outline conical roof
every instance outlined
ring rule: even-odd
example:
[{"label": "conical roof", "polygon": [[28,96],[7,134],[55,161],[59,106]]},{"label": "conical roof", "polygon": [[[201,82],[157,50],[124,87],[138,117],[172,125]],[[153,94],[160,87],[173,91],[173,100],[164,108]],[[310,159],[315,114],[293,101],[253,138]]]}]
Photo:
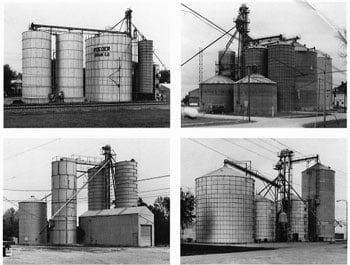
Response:
[{"label": "conical roof", "polygon": [[27,199],[20,202],[21,203],[34,203],[32,202],[39,203],[45,203],[45,201],[40,200],[36,198],[36,197],[32,195],[31,197]]},{"label": "conical roof", "polygon": [[[253,84],[259,83],[260,84],[277,84],[277,83],[267,78],[262,75],[258,74],[253,74],[251,75],[250,76],[250,83]],[[248,83],[248,76],[246,76],[236,82],[236,84],[244,84]]]},{"label": "conical roof", "polygon": [[334,170],[329,167],[326,166],[320,163],[316,163],[316,164],[310,167],[303,171],[304,172],[311,170],[326,170],[335,172]]},{"label": "conical roof", "polygon": [[235,82],[231,79],[227,77],[218,75],[217,75],[215,76],[214,76],[202,82],[201,84],[234,84]]},{"label": "conical roof", "polygon": [[231,167],[225,165],[225,166],[222,167],[218,169],[204,175],[205,176],[231,176],[246,177],[246,175],[240,171],[237,170]]},{"label": "conical roof", "polygon": [[273,202],[273,201],[261,195],[257,194],[256,196],[255,194],[255,201],[262,201]]}]

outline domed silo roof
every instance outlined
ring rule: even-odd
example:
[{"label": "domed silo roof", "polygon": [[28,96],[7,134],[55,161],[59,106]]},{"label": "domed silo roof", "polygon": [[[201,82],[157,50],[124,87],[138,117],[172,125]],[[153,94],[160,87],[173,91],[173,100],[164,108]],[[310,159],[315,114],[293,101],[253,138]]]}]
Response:
[{"label": "domed silo roof", "polygon": [[[250,78],[249,83],[253,84],[257,83],[262,84],[277,84],[277,83],[267,78],[260,74],[253,74],[249,76],[251,77]],[[243,84],[247,84],[248,82],[248,76],[246,76],[244,77],[236,82],[236,83]]]},{"label": "domed silo roof", "polygon": [[237,170],[231,167],[225,165],[225,166],[222,167],[206,174],[203,176],[231,176],[246,177],[246,175],[240,171]]},{"label": "domed silo roof", "polygon": [[234,84],[235,82],[231,79],[227,77],[218,75],[217,75],[215,76],[214,76],[202,82],[201,84]]}]

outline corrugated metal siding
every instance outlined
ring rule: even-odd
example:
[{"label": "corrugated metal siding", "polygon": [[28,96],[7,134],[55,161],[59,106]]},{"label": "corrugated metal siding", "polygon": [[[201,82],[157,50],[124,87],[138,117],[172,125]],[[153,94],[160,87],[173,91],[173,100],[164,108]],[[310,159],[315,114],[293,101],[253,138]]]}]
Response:
[{"label": "corrugated metal siding", "polygon": [[140,235],[140,246],[152,246],[152,226],[150,225],[141,225],[140,228],[141,228]]}]

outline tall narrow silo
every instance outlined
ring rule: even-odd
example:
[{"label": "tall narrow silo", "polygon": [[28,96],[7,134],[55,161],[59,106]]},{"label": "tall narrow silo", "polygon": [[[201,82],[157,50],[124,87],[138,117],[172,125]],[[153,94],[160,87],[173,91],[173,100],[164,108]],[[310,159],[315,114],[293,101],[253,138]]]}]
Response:
[{"label": "tall narrow silo", "polygon": [[317,82],[318,90],[318,108],[319,110],[323,110],[325,106],[326,110],[328,110],[332,108],[332,93],[333,79],[333,75],[332,58],[328,56],[324,55],[318,55],[317,60],[317,72],[318,78],[317,76],[318,84]]},{"label": "tall narrow silo", "polygon": [[276,240],[276,210],[274,202],[260,195],[255,195],[255,224],[254,237],[255,241],[260,242],[268,242]]},{"label": "tall narrow silo", "polygon": [[27,31],[22,33],[22,82],[23,80],[22,98],[24,102],[29,104],[42,103],[49,103],[49,95],[52,91],[51,76],[51,34],[43,31]]},{"label": "tall narrow silo", "polygon": [[317,241],[333,241],[335,237],[335,229],[334,225],[335,215],[335,171],[319,163],[318,163],[302,172],[302,198],[308,202],[309,208],[308,227],[310,240]]},{"label": "tall narrow silo", "polygon": [[248,177],[236,170],[226,165],[197,179],[196,180],[196,241],[200,243],[248,243],[254,241],[253,233],[254,229],[254,179]]},{"label": "tall narrow silo", "polygon": [[83,95],[83,35],[79,33],[63,33],[57,35],[56,40],[56,76],[58,92],[63,92],[64,98],[64,102],[81,102],[84,100]]},{"label": "tall narrow silo", "polygon": [[46,202],[38,200],[32,195],[30,199],[19,202],[19,244],[27,244],[31,245],[40,244],[47,244],[47,206]]},{"label": "tall narrow silo", "polygon": [[138,42],[138,81],[136,95],[137,99],[154,99],[153,80],[153,40],[143,40]]},{"label": "tall narrow silo", "polygon": [[88,173],[88,210],[95,210],[110,209],[110,196],[109,198],[110,190],[108,176],[105,174],[106,170],[104,169],[98,172],[99,167],[89,168]]},{"label": "tall narrow silo", "polygon": [[[50,228],[50,243],[60,245],[75,244],[76,242],[77,210],[77,200],[76,195],[77,189],[76,166],[75,161],[68,158],[61,158],[58,160],[52,162],[52,215],[57,214],[51,221]],[[70,198],[74,198],[58,213],[57,212]]]},{"label": "tall narrow silo", "polygon": [[292,195],[291,200],[289,204],[290,206],[289,227],[288,236],[289,240],[296,241],[307,241],[308,239],[308,209],[307,202],[304,202],[294,195]]},{"label": "tall narrow silo", "polygon": [[[262,46],[253,46],[255,47],[250,47],[245,50],[244,49],[243,55],[245,63],[244,64],[246,67],[251,66],[251,67],[255,65],[257,70],[256,73],[265,76],[263,77],[267,77],[268,72],[267,53],[267,48]],[[244,70],[246,71],[244,71],[246,75],[248,74],[247,69]],[[250,74],[253,74],[252,70]]]},{"label": "tall narrow silo", "polygon": [[115,164],[115,174],[116,196],[115,200],[116,208],[127,207],[136,207],[138,198],[137,181],[137,162],[133,159],[129,161],[120,161]]},{"label": "tall narrow silo", "polygon": [[276,82],[277,84],[277,99],[278,97],[277,106],[279,111],[286,112],[295,110],[296,104],[295,77],[295,54],[294,47],[288,43],[281,42],[274,44],[268,46],[268,78]]},{"label": "tall narrow silo", "polygon": [[85,95],[88,100],[94,102],[107,102],[132,101],[132,49],[131,38],[125,34],[119,33],[117,34],[107,34],[97,35],[86,40],[86,88]]}]

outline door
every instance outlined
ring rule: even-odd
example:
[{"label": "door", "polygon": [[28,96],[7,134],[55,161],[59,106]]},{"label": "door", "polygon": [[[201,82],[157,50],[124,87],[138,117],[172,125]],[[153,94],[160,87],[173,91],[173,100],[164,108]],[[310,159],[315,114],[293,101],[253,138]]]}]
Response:
[{"label": "door", "polygon": [[152,226],[150,225],[141,225],[140,242],[140,246],[152,246]]}]

